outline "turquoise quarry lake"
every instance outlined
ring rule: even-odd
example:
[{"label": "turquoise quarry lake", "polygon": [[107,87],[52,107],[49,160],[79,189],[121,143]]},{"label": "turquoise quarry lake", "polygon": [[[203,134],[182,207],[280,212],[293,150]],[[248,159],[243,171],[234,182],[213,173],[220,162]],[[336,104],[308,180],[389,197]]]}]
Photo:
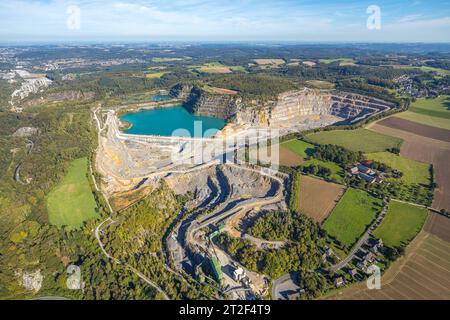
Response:
[{"label": "turquoise quarry lake", "polygon": [[165,108],[141,111],[124,115],[120,119],[133,125],[123,132],[128,134],[147,135],[197,137],[209,137],[213,136],[225,126],[225,121],[222,119],[208,117],[194,116],[181,106]]}]

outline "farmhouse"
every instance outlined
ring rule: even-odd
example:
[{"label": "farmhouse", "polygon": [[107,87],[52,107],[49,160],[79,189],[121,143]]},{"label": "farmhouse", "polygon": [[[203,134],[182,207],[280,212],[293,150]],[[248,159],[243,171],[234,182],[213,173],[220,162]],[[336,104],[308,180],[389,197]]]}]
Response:
[{"label": "farmhouse", "polygon": [[355,175],[359,173],[359,171],[358,167],[354,166],[356,167],[352,167],[350,170],[350,173],[353,175]]},{"label": "farmhouse", "polygon": [[372,252],[367,253],[364,257],[364,260],[368,262],[372,262],[374,261],[376,257],[375,256]]},{"label": "farmhouse", "polygon": [[374,183],[376,181],[376,177],[374,176],[369,175],[365,173],[359,173],[358,177],[359,176],[362,179],[370,183]]},{"label": "farmhouse", "polygon": [[360,163],[357,167],[359,172],[362,173],[370,175],[374,175],[376,174],[373,170],[368,167],[365,166],[361,164]]},{"label": "farmhouse", "polygon": [[366,167],[371,168],[372,168],[373,162],[372,160],[365,160],[361,161],[361,164]]},{"label": "farmhouse", "polygon": [[357,264],[357,267],[362,270],[365,271],[367,270],[368,266],[368,262],[365,260],[361,260],[363,261],[359,261]]},{"label": "farmhouse", "polygon": [[355,277],[358,273],[359,272],[355,269],[350,269],[348,272],[350,276]]}]

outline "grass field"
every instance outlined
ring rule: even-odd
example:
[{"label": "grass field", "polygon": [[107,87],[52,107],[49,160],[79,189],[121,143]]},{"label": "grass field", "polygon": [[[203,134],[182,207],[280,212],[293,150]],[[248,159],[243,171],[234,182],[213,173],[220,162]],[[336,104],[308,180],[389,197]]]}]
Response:
[{"label": "grass field", "polygon": [[450,96],[443,96],[433,99],[419,99],[412,104],[409,110],[410,111],[418,114],[425,115],[433,117],[446,119],[450,119]]},{"label": "grass field", "polygon": [[365,129],[358,129],[356,130],[342,130],[326,131],[310,134],[306,136],[306,140],[318,144],[331,144],[341,146],[353,151],[360,151],[369,153],[376,152],[385,151],[388,149],[395,147],[400,147],[403,141],[400,139],[378,133]]},{"label": "grass field", "polygon": [[323,226],[324,230],[332,237],[336,239],[348,249],[350,249],[357,240],[363,235],[367,228],[373,221],[382,208],[382,200],[374,198],[367,193],[360,190],[349,188],[344,195],[329,217],[325,222]]},{"label": "grass field", "polygon": [[51,191],[47,197],[47,206],[50,223],[59,227],[63,226],[80,227],[83,222],[97,217],[96,208],[96,203],[92,194],[90,186],[86,176],[87,162],[87,158],[81,158],[71,162],[68,173],[57,186]]},{"label": "grass field", "polygon": [[243,73],[247,72],[245,68],[242,66],[227,66],[222,64],[218,62],[214,62],[210,63],[207,63],[203,65],[197,66],[189,66],[188,69],[192,71],[196,71],[204,73],[215,74],[226,74],[234,72],[243,72]]},{"label": "grass field", "polygon": [[436,117],[424,114],[414,112],[410,111],[408,111],[396,115],[396,117],[415,122],[426,125],[444,129],[450,130],[450,119],[440,117]]},{"label": "grass field", "polygon": [[281,146],[286,148],[296,153],[301,156],[301,157],[306,158],[309,156],[311,156],[315,148],[315,146],[311,144],[301,140],[295,139],[296,140],[292,140],[281,143]]},{"label": "grass field", "polygon": [[256,64],[264,66],[265,65],[277,66],[280,65],[284,64],[286,62],[282,59],[256,59],[254,60]]},{"label": "grass field", "polygon": [[404,174],[401,180],[408,184],[423,184],[427,185],[430,183],[430,179],[429,164],[413,160],[408,159],[388,152],[381,152],[379,153],[374,153],[366,154],[367,159],[376,161],[384,164],[392,168],[400,171]]},{"label": "grass field", "polygon": [[195,69],[199,71],[200,72],[214,74],[223,74],[232,73],[232,71],[230,68],[230,67],[223,65],[219,63],[210,63],[199,67]]},{"label": "grass field", "polygon": [[423,66],[417,67],[418,66],[400,65],[394,65],[393,67],[397,69],[404,69],[419,70],[423,72],[435,72],[440,76],[450,75],[450,71],[445,69],[440,68],[436,68],[427,66]]},{"label": "grass field", "polygon": [[156,63],[169,62],[173,62],[186,60],[182,58],[178,58],[162,57],[154,57],[156,58],[152,58],[152,61]]},{"label": "grass field", "polygon": [[335,88],[335,84],[328,81],[318,80],[309,80],[305,82],[307,83],[306,84],[314,88],[321,89],[331,89]]},{"label": "grass field", "polygon": [[329,64],[336,62],[339,62],[339,65],[342,66],[355,65],[355,60],[350,58],[340,58],[336,59],[320,59],[319,61],[320,63]]},{"label": "grass field", "polygon": [[340,166],[332,162],[329,162],[316,159],[312,159],[304,162],[302,165],[306,167],[311,165],[312,164],[321,166],[327,168],[331,170],[331,173],[330,178],[334,181],[338,183],[342,183],[344,182],[345,172]]},{"label": "grass field", "polygon": [[420,231],[427,217],[427,209],[410,205],[395,201],[391,201],[388,210],[387,214],[380,226],[373,232],[375,236],[383,240],[384,244],[390,247],[395,247],[406,246]]},{"label": "grass field", "polygon": [[151,79],[158,79],[162,77],[163,76],[169,72],[165,72],[163,71],[161,72],[147,73],[146,76],[146,78]]}]

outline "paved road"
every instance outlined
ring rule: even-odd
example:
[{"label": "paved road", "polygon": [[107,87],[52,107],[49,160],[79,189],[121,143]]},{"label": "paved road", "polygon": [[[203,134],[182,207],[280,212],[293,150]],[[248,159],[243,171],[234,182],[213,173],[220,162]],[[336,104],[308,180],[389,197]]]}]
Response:
[{"label": "paved road", "polygon": [[294,283],[293,279],[294,273],[288,273],[273,281],[271,295],[273,300],[282,300],[286,299],[281,295],[281,292],[288,291],[296,291],[300,289],[300,287]]}]

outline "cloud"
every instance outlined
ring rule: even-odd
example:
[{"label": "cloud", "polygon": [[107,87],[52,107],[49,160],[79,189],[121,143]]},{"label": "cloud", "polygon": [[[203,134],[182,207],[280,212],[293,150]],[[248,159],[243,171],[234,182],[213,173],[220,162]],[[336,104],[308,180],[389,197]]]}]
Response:
[{"label": "cloud", "polygon": [[410,22],[418,20],[418,19],[423,16],[420,14],[416,14],[412,15],[409,15],[401,17],[399,21],[401,23]]},{"label": "cloud", "polygon": [[[0,0],[0,38],[35,38],[36,35],[63,39],[72,37],[89,38],[102,37],[125,40],[129,37],[187,40],[271,40],[364,41],[375,37],[379,41],[400,41],[407,38],[412,40],[416,34],[418,41],[423,40],[425,34],[431,35],[430,40],[450,41],[450,30],[449,25],[450,13],[449,6],[436,6],[424,1],[413,4],[405,0],[379,0],[383,15],[383,27],[377,34],[366,31],[366,5],[359,0],[350,0],[343,2],[328,0],[276,0],[117,0],[113,1],[101,0]],[[66,29],[67,7],[74,4],[81,8],[81,29],[76,31]]]}]

